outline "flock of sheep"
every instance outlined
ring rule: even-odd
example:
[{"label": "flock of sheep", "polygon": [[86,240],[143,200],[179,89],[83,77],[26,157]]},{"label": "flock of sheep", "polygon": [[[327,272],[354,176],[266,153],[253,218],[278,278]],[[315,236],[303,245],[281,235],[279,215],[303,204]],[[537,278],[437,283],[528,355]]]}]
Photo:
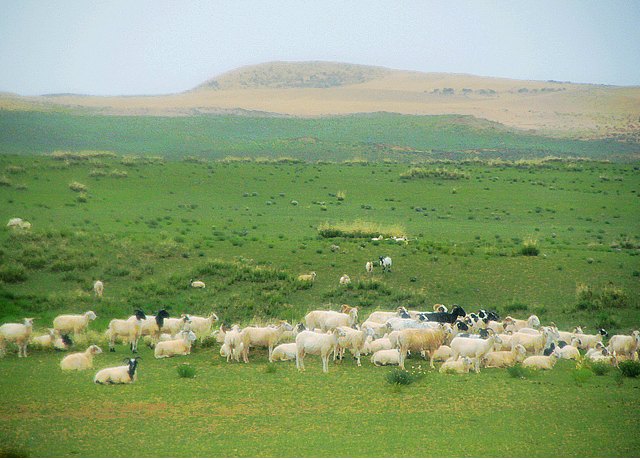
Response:
[{"label": "flock of sheep", "polygon": [[[605,346],[606,331],[600,329],[597,334],[585,334],[579,326],[571,332],[561,331],[552,323],[543,327],[535,314],[524,320],[508,316],[501,321],[495,312],[483,310],[469,314],[455,304],[450,312],[443,304],[436,304],[432,311],[419,312],[400,307],[393,311],[374,311],[364,322],[358,323],[358,308],[343,304],[341,311],[313,310],[304,316],[304,321],[294,326],[285,321],[265,327],[234,325],[213,330],[218,318],[214,313],[207,317],[183,314],[178,318],[171,318],[167,309],[161,309],[153,317],[137,309],[129,319],[112,319],[104,336],[113,352],[118,341],[127,343],[132,352],[136,353],[140,338],[152,348],[157,359],[190,354],[194,342],[212,336],[221,344],[220,354],[228,360],[248,362],[251,349],[262,347],[268,349],[269,362],[295,360],[297,369],[304,372],[306,355],[320,355],[323,371],[328,373],[329,361],[342,359],[347,349],[361,366],[360,356],[371,354],[371,362],[376,365],[397,365],[404,369],[407,355],[429,358],[431,368],[435,368],[434,362],[441,361],[440,373],[467,373],[473,368],[477,374],[482,367],[509,367],[521,362],[523,366],[538,369],[552,369],[558,359],[588,359],[614,365],[623,360],[638,360],[640,332],[636,330],[630,335],[614,335]],[[0,326],[0,355],[4,355],[7,342],[18,345],[18,357],[26,357],[29,343],[66,350],[72,339],[85,332],[90,322],[96,319],[95,312],[89,311],[80,315],[58,315],[47,335],[32,338],[33,318],[26,318],[22,324],[10,323]],[[95,374],[94,383],[133,383],[137,377],[138,358],[126,358],[124,365],[102,369]],[[83,352],[68,354],[60,363],[62,370],[81,370],[93,368],[93,357],[103,350],[94,343]],[[102,295],[104,284],[98,281],[94,287],[97,295]]]}]

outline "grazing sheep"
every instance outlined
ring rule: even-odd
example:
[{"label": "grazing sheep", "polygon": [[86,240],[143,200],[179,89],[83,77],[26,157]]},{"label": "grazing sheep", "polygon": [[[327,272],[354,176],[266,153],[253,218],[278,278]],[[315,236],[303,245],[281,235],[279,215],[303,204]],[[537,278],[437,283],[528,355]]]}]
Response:
[{"label": "grazing sheep", "polygon": [[115,343],[118,338],[125,339],[129,344],[130,348],[133,353],[137,353],[137,345],[140,338],[142,329],[142,321],[146,319],[146,316],[143,311],[138,309],[134,313],[133,320],[131,319],[124,320],[116,319],[111,320],[109,324],[107,334],[109,341],[109,348],[110,352],[115,352]]},{"label": "grazing sheep", "polygon": [[625,357],[632,360],[638,360],[637,352],[640,341],[640,331],[636,330],[630,335],[615,335],[610,338],[608,348],[611,353],[616,353],[617,358]]},{"label": "grazing sheep", "polygon": [[33,318],[24,318],[24,322],[22,324],[16,323],[7,323],[0,326],[0,356],[4,356],[5,352],[5,346],[6,342],[14,342],[18,347],[18,357],[27,357],[27,348],[32,331],[33,323]]},{"label": "grazing sheep", "polygon": [[384,336],[389,330],[388,325],[385,323],[383,324],[367,320],[360,325],[364,329],[369,328],[373,330],[374,334],[373,338],[378,339]]},{"label": "grazing sheep", "polygon": [[474,363],[477,359],[473,360],[467,357],[463,357],[457,360],[451,359],[443,363],[439,370],[440,373],[449,373],[464,374],[469,372]]},{"label": "grazing sheep", "polygon": [[93,288],[94,294],[95,292],[96,297],[101,298],[103,295],[104,288],[104,284],[101,280],[96,280],[94,283]]},{"label": "grazing sheep", "polygon": [[350,278],[347,274],[343,274],[340,278],[339,283],[341,285],[346,285],[351,284],[351,282]]},{"label": "grazing sheep", "polygon": [[191,331],[193,331],[199,339],[201,344],[203,342],[206,336],[210,335],[211,330],[214,323],[218,321],[218,318],[216,314],[212,312],[208,317],[204,317],[192,315],[189,315],[190,325]]},{"label": "grazing sheep", "polygon": [[383,349],[377,351],[373,354],[371,358],[371,362],[377,366],[392,365],[400,365],[400,351],[397,349]]},{"label": "grazing sheep", "polygon": [[333,244],[330,246],[330,250],[333,252],[339,252],[340,250],[340,246]]},{"label": "grazing sheep", "polygon": [[180,333],[181,337],[180,339],[158,342],[155,348],[154,353],[155,358],[163,358],[172,357],[178,355],[186,355],[190,354],[192,344],[197,338],[195,334],[191,331],[184,331]]},{"label": "grazing sheep", "polygon": [[373,272],[373,268],[374,266],[372,261],[367,261],[365,265],[365,270],[367,273],[371,273]]},{"label": "grazing sheep", "polygon": [[93,311],[88,311],[81,315],[60,315],[53,319],[53,327],[58,334],[69,333],[73,333],[76,335],[82,333],[87,328],[89,321],[94,321],[97,317]]},{"label": "grazing sheep", "polygon": [[31,223],[21,218],[12,218],[7,222],[7,227],[14,229],[27,230],[31,228]]},{"label": "grazing sheep", "polygon": [[94,383],[99,384],[123,384],[132,383],[137,380],[137,369],[139,357],[133,358],[126,358],[124,362],[128,364],[122,366],[112,367],[103,369],[97,372],[94,378]]},{"label": "grazing sheep", "polygon": [[391,318],[396,317],[407,318],[411,318],[410,314],[405,307],[398,307],[397,311],[393,312],[383,311],[378,311],[372,312],[369,316],[366,321],[369,322],[373,322],[383,324]]},{"label": "grazing sheep", "polygon": [[280,344],[275,347],[271,355],[272,362],[277,361],[284,361],[295,360],[296,356],[296,352],[297,348],[296,343],[287,343],[283,344]]},{"label": "grazing sheep", "polygon": [[313,329],[318,328],[324,332],[342,326],[353,327],[357,321],[358,311],[357,307],[353,307],[349,314],[337,312],[329,310],[316,310],[312,311],[305,316],[305,323],[308,330],[313,331]]},{"label": "grazing sheep", "polygon": [[580,345],[580,340],[574,336],[571,345],[566,345],[563,347],[556,347],[553,352],[555,356],[561,359],[569,359],[580,360],[580,354],[578,346]]},{"label": "grazing sheep", "polygon": [[491,320],[487,321],[483,321],[485,322],[485,326],[487,329],[491,329],[495,331],[497,334],[501,334],[505,332],[504,329],[503,323],[499,322],[495,320]]},{"label": "grazing sheep", "polygon": [[309,273],[311,274],[302,274],[298,276],[298,281],[309,282],[314,282],[316,278],[317,275],[315,271],[313,271]]},{"label": "grazing sheep", "polygon": [[190,281],[189,282],[191,287],[196,288],[205,288],[206,286],[206,285],[203,281],[190,279]]},{"label": "grazing sheep", "polygon": [[371,241],[382,241],[384,240],[384,236],[382,235],[377,236],[379,237],[373,237],[372,236]]},{"label": "grazing sheep", "polygon": [[535,355],[537,356],[531,356],[525,359],[522,364],[524,368],[530,368],[540,370],[551,370],[555,365],[557,361],[557,357],[555,355],[545,356]]},{"label": "grazing sheep", "polygon": [[392,259],[388,256],[379,256],[379,261],[382,268],[383,272],[389,271],[390,273],[392,264]]},{"label": "grazing sheep", "polygon": [[522,344],[527,351],[535,355],[540,355],[544,349],[548,347],[554,340],[553,333],[549,327],[543,327],[538,335],[536,335],[518,332],[512,334],[511,343],[512,348],[518,344]]},{"label": "grazing sheep", "polygon": [[588,350],[595,347],[598,342],[602,342],[603,338],[608,335],[607,331],[602,328],[598,330],[598,334],[594,335],[579,333],[574,334],[579,340],[580,338],[581,343],[579,347],[582,350]]},{"label": "grazing sheep", "polygon": [[345,333],[337,329],[330,333],[318,333],[310,331],[302,331],[296,338],[296,366],[299,371],[305,371],[304,358],[306,354],[319,355],[322,361],[323,372],[328,373],[328,363],[330,354],[335,351],[335,349],[338,344],[338,340]]},{"label": "grazing sheep", "polygon": [[93,368],[93,357],[97,354],[102,353],[102,349],[96,345],[91,345],[83,352],[69,354],[62,359],[60,366],[62,370],[83,370]]},{"label": "grazing sheep", "polygon": [[526,356],[526,350],[522,345],[518,344],[510,351],[495,351],[487,353],[483,358],[482,361],[485,367],[490,368],[499,368],[510,367],[524,360]]},{"label": "grazing sheep", "polygon": [[[582,328],[578,326],[576,326],[573,330],[573,332],[563,331],[559,331],[558,329],[558,339],[559,341],[563,341],[568,344],[572,342],[572,337],[576,334],[582,334],[583,332]],[[555,326],[555,323],[551,323],[552,326]]]},{"label": "grazing sheep", "polygon": [[374,331],[370,328],[364,328],[360,330],[342,326],[337,328],[345,334],[339,338],[337,347],[334,352],[334,362],[338,355],[341,361],[343,358],[344,350],[347,349],[352,353],[357,361],[357,366],[361,366],[360,355],[363,352],[364,346],[368,337],[373,337]]},{"label": "grazing sheep", "polygon": [[191,320],[189,316],[190,315],[182,314],[180,318],[166,318],[163,324],[160,328],[160,332],[164,332],[173,335],[185,330],[190,330],[191,324]]},{"label": "grazing sheep", "polygon": [[440,325],[436,328],[414,329],[407,329],[399,331],[397,340],[400,350],[400,367],[405,370],[404,363],[407,352],[418,352],[424,356],[429,355],[430,359],[430,367],[435,368],[433,361],[433,354],[445,341],[447,336],[451,335],[452,331],[451,327],[447,325]]},{"label": "grazing sheep", "polygon": [[535,315],[531,315],[527,320],[521,320],[508,316],[503,320],[504,331],[509,332],[516,332],[525,327],[534,328],[534,329],[540,327],[540,322],[539,318]]},{"label": "grazing sheep", "polygon": [[281,335],[285,331],[292,331],[293,327],[286,321],[281,321],[277,327],[272,326],[264,327],[247,327],[242,330],[241,337],[243,345],[243,350],[242,355],[244,363],[249,363],[248,356],[250,347],[262,346],[268,348],[268,353],[269,361],[272,361],[271,355],[274,347],[277,343]]},{"label": "grazing sheep", "polygon": [[485,339],[466,337],[456,337],[452,340],[450,345],[452,352],[452,359],[453,361],[457,360],[459,356],[474,358],[475,360],[475,372],[480,373],[480,361],[493,350],[494,344],[496,342],[500,343],[501,339],[491,330],[489,330],[489,337]]},{"label": "grazing sheep", "polygon": [[232,359],[235,359],[238,363],[243,350],[243,344],[242,339],[241,330],[238,325],[234,325],[231,329],[227,330],[225,328],[224,342],[221,348],[221,354],[222,356],[223,348],[228,362]]}]

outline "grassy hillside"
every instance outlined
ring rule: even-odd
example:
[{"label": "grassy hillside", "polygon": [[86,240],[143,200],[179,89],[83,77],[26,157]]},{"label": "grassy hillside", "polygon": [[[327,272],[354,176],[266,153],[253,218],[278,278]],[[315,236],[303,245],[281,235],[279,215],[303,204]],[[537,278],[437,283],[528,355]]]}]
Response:
[{"label": "grassy hillside", "polygon": [[340,161],[357,157],[373,161],[388,159],[406,161],[440,158],[464,159],[472,157],[517,159],[550,156],[569,156],[622,159],[637,158],[640,148],[638,144],[611,140],[584,141],[544,137],[511,130],[497,124],[467,116],[419,116],[379,114],[310,119],[238,116],[145,117],[93,116],[39,112],[0,111],[0,152],[7,154],[48,153],[58,150],[96,149],[113,151],[122,154],[141,154],[173,157],[194,156],[219,159],[228,156],[268,157],[272,158],[285,156],[305,160],[321,160]]}]

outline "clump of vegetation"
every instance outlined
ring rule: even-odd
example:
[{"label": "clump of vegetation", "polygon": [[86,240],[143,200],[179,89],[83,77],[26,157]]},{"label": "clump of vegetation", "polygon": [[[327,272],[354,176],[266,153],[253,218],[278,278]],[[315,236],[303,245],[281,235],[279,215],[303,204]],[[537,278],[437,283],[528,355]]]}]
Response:
[{"label": "clump of vegetation", "polygon": [[117,157],[115,153],[107,151],[76,151],[78,152],[70,151],[55,151],[48,155],[55,160],[59,160],[63,161],[65,160],[84,161],[99,158],[112,158]]},{"label": "clump of vegetation", "polygon": [[376,223],[356,220],[351,222],[331,223],[325,222],[318,227],[319,235],[325,238],[343,237],[344,238],[368,238],[377,237],[382,234],[385,237],[404,235],[406,234],[404,227],[400,225],[393,225],[387,226]]},{"label": "clump of vegetation", "polygon": [[621,372],[624,377],[634,378],[640,375],[640,362],[634,361],[622,361],[618,366]]},{"label": "clump of vegetation", "polygon": [[405,370],[399,369],[393,369],[386,375],[386,379],[388,383],[395,385],[408,385],[414,382],[416,378],[412,374]]},{"label": "clump of vegetation", "polygon": [[13,264],[7,265],[0,266],[0,281],[7,283],[18,283],[23,282],[27,280],[27,276],[25,270],[23,266],[18,264]]},{"label": "clump of vegetation", "polygon": [[629,303],[629,298],[622,288],[616,286],[611,283],[599,290],[595,289],[587,284],[579,283],[576,287],[576,308],[580,310],[594,311],[595,310],[616,310],[626,308]]},{"label": "clump of vegetation", "polygon": [[196,370],[194,366],[187,363],[183,363],[178,366],[177,371],[179,377],[182,378],[194,378],[196,373]]},{"label": "clump of vegetation", "polygon": [[75,192],[87,192],[89,188],[85,185],[81,183],[76,181],[72,181],[72,182],[68,184],[69,189],[70,189]]},{"label": "clump of vegetation", "polygon": [[413,179],[434,178],[448,180],[453,180],[468,179],[469,175],[456,169],[454,170],[450,170],[443,168],[435,168],[435,169],[420,167],[414,167],[400,174],[401,179]]},{"label": "clump of vegetation", "polygon": [[601,362],[590,362],[589,367],[594,374],[598,376],[603,376],[607,374],[611,371],[612,367],[609,364]]},{"label": "clump of vegetation", "polygon": [[520,253],[525,256],[535,256],[539,255],[540,250],[539,249],[537,240],[529,238],[524,241],[522,246],[520,250]]},{"label": "clump of vegetation", "polygon": [[13,184],[12,183],[10,179],[6,176],[0,176],[0,186],[9,187]]},{"label": "clump of vegetation", "polygon": [[277,372],[277,367],[275,363],[269,363],[264,366],[264,371],[265,373],[270,374]]},{"label": "clump of vegetation", "polygon": [[344,201],[346,197],[346,192],[344,191],[338,191],[336,194],[336,199],[339,201]]},{"label": "clump of vegetation", "polygon": [[532,376],[532,371],[524,367],[520,363],[516,363],[516,364],[507,368],[507,374],[512,378],[518,378],[523,379],[528,378]]},{"label": "clump of vegetation", "polygon": [[586,383],[590,380],[594,373],[592,371],[589,367],[581,367],[573,370],[572,373],[572,377],[575,383],[579,386],[581,386]]}]

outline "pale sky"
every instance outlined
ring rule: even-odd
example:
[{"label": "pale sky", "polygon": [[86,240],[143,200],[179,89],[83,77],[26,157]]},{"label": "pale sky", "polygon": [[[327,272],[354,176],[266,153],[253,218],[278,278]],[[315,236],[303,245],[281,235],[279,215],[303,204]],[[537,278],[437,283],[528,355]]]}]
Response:
[{"label": "pale sky", "polygon": [[241,66],[272,61],[323,60],[429,72],[450,72],[522,79],[553,80],[620,85],[640,85],[640,1],[634,0],[427,1],[241,0],[194,1],[138,0],[0,0],[0,90],[25,95],[68,93],[103,95],[164,94],[188,90],[208,79]]}]

